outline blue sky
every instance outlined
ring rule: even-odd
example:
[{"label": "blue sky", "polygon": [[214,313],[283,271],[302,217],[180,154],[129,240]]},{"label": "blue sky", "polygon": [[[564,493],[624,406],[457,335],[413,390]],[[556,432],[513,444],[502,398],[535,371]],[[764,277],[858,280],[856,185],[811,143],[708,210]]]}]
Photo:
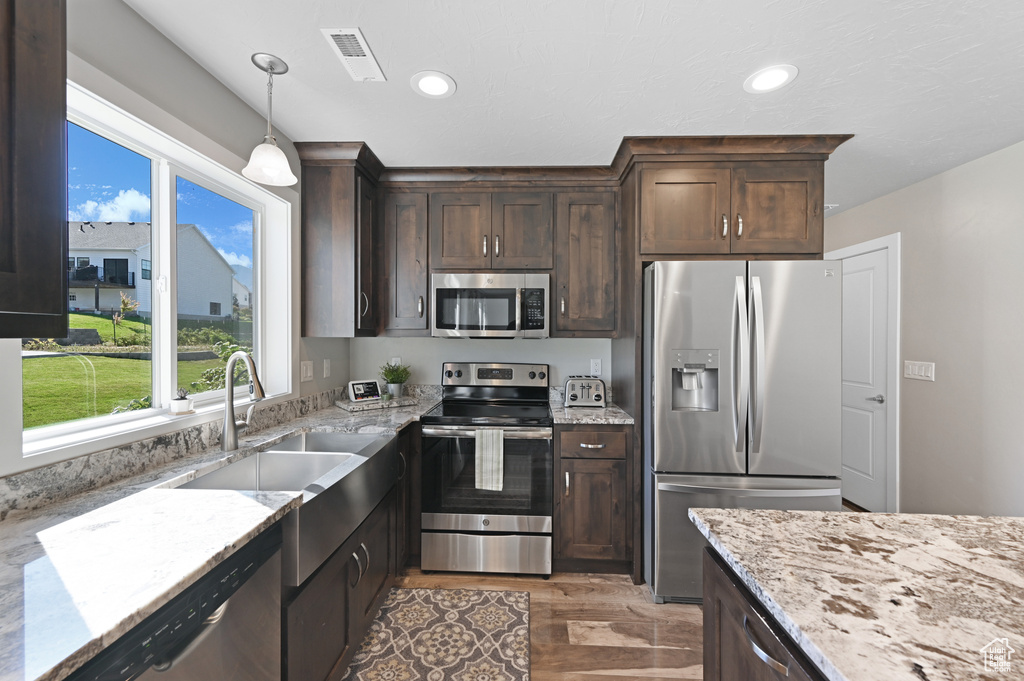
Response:
[{"label": "blue sky", "polygon": [[[151,222],[150,198],[151,188],[150,160],[70,122],[68,128],[68,179],[69,221]],[[196,224],[232,266],[252,267],[252,211],[211,191],[179,177],[177,187],[177,220],[183,224]]]}]

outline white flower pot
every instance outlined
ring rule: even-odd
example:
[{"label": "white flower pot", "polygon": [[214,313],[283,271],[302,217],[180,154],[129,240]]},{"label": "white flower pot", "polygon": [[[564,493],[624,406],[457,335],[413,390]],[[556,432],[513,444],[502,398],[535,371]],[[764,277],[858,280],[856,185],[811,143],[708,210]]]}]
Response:
[{"label": "white flower pot", "polygon": [[191,412],[193,409],[193,401],[190,397],[185,399],[173,399],[169,401],[170,414],[182,414]]}]

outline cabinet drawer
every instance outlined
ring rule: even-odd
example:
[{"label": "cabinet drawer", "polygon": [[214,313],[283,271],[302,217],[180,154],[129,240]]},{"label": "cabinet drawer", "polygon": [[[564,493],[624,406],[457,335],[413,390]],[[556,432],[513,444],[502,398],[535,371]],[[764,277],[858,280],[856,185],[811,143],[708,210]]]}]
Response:
[{"label": "cabinet drawer", "polygon": [[626,458],[627,444],[626,431],[600,431],[582,430],[562,432],[560,436],[560,454],[562,458],[581,458],[622,459]]}]

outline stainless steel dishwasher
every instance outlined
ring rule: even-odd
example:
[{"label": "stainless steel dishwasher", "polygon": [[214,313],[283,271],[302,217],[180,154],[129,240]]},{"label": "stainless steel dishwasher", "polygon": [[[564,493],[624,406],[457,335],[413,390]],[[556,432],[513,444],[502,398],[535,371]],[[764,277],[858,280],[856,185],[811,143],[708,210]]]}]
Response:
[{"label": "stainless steel dishwasher", "polygon": [[68,677],[75,681],[208,681],[281,681],[281,527],[279,522],[218,565],[183,592]]}]

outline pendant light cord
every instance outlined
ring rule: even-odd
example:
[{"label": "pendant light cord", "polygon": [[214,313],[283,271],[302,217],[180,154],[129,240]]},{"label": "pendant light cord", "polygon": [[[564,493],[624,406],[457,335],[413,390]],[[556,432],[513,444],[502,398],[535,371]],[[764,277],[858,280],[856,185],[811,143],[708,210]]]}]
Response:
[{"label": "pendant light cord", "polygon": [[272,98],[273,76],[273,70],[270,68],[267,69],[268,79],[268,103],[267,126],[267,139],[273,139],[271,126],[272,114]]}]

